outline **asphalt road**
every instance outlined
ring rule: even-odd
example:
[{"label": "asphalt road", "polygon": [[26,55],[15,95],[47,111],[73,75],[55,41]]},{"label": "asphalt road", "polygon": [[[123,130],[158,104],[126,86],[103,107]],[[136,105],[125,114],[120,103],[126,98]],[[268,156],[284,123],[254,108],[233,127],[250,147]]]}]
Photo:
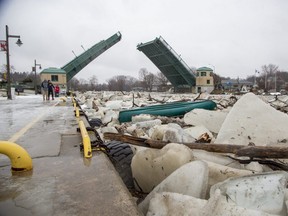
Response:
[{"label": "asphalt road", "polygon": [[138,210],[135,201],[124,184],[107,156],[102,152],[92,152],[92,158],[85,159],[79,149],[79,145],[82,141],[80,133],[76,130],[78,126],[78,121],[74,115],[74,109],[70,98],[67,102],[63,102],[57,98],[53,101],[43,101],[41,95],[31,95],[29,96],[19,96],[12,100],[8,100],[5,98],[0,98],[0,140],[13,142],[21,146],[28,152],[32,159],[33,163],[33,170],[26,172],[19,173],[11,172],[10,159],[5,155],[0,153],[0,215],[26,216],[35,215],[74,215],[78,216],[87,215],[120,215],[141,215]]}]

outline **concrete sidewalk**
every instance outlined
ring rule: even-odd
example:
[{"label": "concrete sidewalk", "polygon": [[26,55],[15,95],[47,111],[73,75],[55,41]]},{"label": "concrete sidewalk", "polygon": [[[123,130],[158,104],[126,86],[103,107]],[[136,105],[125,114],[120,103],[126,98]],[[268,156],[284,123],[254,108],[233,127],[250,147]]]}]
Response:
[{"label": "concrete sidewalk", "polygon": [[[8,101],[0,100],[0,112],[7,115],[1,115],[0,120],[1,122],[0,127],[1,131],[0,140],[9,140],[14,139],[17,144],[25,148],[33,159],[33,171],[31,172],[12,175],[10,169],[10,160],[4,155],[0,155],[0,215],[103,215],[141,215],[138,211],[135,201],[132,197],[108,158],[103,152],[93,152],[93,157],[88,160],[83,158],[83,153],[79,151],[79,145],[81,142],[81,135],[75,130],[78,126],[77,120],[74,116],[74,111],[70,98],[66,103],[58,101],[43,102],[41,96],[35,97],[17,98],[13,101]],[[7,113],[12,110],[14,113]],[[20,118],[13,118],[16,116]]]}]

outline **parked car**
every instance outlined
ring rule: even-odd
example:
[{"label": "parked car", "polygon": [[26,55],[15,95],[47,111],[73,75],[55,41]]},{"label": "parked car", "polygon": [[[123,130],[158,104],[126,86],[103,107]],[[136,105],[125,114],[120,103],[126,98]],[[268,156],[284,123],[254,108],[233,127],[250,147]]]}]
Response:
[{"label": "parked car", "polygon": [[20,93],[20,92],[23,93],[24,91],[24,90],[23,86],[19,85],[15,86],[15,92]]}]

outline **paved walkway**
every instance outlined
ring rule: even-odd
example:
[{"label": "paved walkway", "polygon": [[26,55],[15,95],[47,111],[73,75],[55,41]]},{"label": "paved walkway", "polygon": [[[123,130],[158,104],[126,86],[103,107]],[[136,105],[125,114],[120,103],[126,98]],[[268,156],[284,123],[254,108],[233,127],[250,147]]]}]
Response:
[{"label": "paved walkway", "polygon": [[0,140],[15,142],[25,148],[33,160],[33,171],[31,172],[12,175],[10,168],[10,161],[7,156],[0,154],[0,215],[11,215],[15,216],[20,215],[82,215],[141,215],[138,211],[135,202],[107,157],[104,153],[98,152],[93,152],[93,157],[89,160],[83,158],[83,154],[79,150],[79,144],[81,141],[81,135],[75,131],[78,126],[77,120],[74,116],[73,106],[70,99],[65,102],[61,102],[59,98],[53,101],[43,102],[41,95],[32,95],[30,96],[19,96],[14,100],[0,99]]}]

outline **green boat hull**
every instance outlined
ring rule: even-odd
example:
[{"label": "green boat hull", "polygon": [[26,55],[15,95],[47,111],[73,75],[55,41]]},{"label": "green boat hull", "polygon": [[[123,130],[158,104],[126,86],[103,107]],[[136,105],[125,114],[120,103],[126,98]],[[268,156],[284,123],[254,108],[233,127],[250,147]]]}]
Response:
[{"label": "green boat hull", "polygon": [[127,122],[131,121],[133,116],[141,114],[147,114],[159,116],[165,116],[169,117],[178,116],[182,116],[188,112],[196,108],[199,109],[213,110],[216,108],[216,104],[214,101],[210,100],[202,100],[204,101],[183,102],[175,102],[163,104],[137,108],[133,109],[125,110],[119,112],[119,117],[118,119],[120,123]]}]

